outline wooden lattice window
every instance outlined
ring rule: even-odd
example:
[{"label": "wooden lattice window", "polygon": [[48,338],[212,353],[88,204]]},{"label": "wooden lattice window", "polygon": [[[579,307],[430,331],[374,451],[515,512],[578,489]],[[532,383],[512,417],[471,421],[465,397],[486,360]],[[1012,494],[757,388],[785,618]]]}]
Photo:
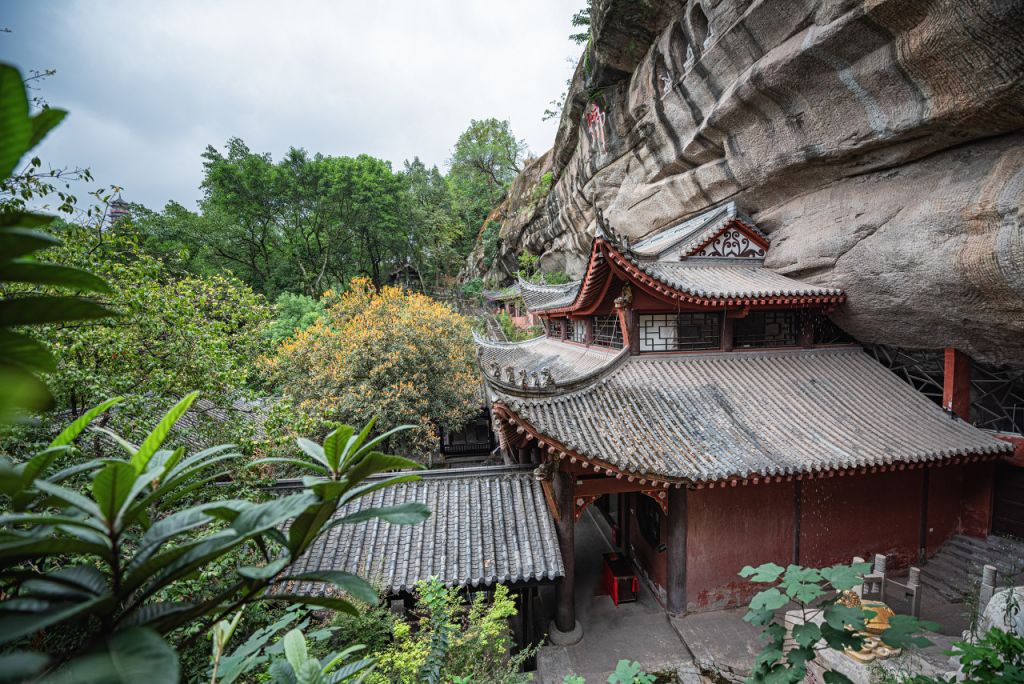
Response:
[{"label": "wooden lattice window", "polygon": [[573,320],[569,322],[571,326],[570,331],[570,339],[575,342],[584,343],[586,342],[586,320]]},{"label": "wooden lattice window", "polygon": [[623,337],[617,314],[612,314],[603,316],[595,316],[593,323],[593,344],[598,345],[616,348],[622,348],[623,344]]},{"label": "wooden lattice window", "polygon": [[548,336],[552,338],[562,338],[564,335],[564,324],[565,320],[561,318],[554,319],[547,319],[546,323]]},{"label": "wooden lattice window", "polygon": [[799,326],[799,313],[795,311],[757,311],[749,313],[746,317],[734,320],[734,348],[778,347],[791,346],[797,345]]},{"label": "wooden lattice window", "polygon": [[640,351],[681,351],[719,348],[721,343],[721,313],[679,313],[677,314],[643,314],[638,317],[640,346]]}]

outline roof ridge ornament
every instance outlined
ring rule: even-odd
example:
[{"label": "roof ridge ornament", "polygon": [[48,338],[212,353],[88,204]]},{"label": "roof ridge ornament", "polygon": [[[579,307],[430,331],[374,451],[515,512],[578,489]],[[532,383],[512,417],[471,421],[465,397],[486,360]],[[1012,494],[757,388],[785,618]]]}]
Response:
[{"label": "roof ridge ornament", "polygon": [[629,236],[619,234],[605,217],[603,212],[600,208],[595,206],[596,217],[598,229],[596,234],[596,238],[602,239],[616,246],[621,248],[621,251],[630,252]]}]

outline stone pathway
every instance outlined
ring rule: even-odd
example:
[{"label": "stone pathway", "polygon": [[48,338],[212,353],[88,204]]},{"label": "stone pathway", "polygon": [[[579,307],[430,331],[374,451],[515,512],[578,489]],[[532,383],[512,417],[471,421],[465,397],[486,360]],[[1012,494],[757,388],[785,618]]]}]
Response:
[{"label": "stone pathway", "polygon": [[642,583],[639,601],[615,606],[609,596],[600,594],[602,554],[614,550],[609,540],[610,531],[600,513],[589,507],[576,527],[576,604],[577,618],[584,628],[584,637],[578,644],[562,647],[549,645],[543,646],[538,655],[537,681],[546,684],[560,684],[568,673],[583,675],[588,684],[604,684],[620,659],[628,659],[640,662],[648,672],[673,672],[693,661],[690,654],[662,608]]}]

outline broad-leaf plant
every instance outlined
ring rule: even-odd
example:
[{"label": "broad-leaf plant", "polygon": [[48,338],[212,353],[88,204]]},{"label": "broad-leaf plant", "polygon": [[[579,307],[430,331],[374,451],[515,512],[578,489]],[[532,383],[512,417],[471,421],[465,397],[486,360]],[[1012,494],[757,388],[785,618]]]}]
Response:
[{"label": "broad-leaf plant", "polygon": [[[430,515],[425,505],[414,503],[336,515],[339,508],[375,490],[418,477],[410,474],[366,480],[381,471],[420,467],[413,461],[379,452],[376,447],[399,429],[371,438],[373,421],[359,431],[345,425],[329,434],[322,445],[300,439],[305,458],[288,459],[309,471],[302,491],[261,502],[223,500],[181,508],[182,499],[236,469],[240,455],[227,444],[191,454],[162,446],[172,427],[197,397],[194,392],[171,409],[139,446],[108,434],[123,449],[123,457],[102,458],[61,469],[56,463],[74,452],[73,442],[115,399],[96,407],[71,424],[46,449],[22,464],[0,459],[0,489],[11,510],[0,516],[0,581],[6,589],[0,608],[0,647],[29,646],[31,637],[46,629],[76,630],[84,635],[83,658],[63,668],[86,680],[113,663],[132,663],[137,658],[163,658],[169,666],[148,675],[150,682],[177,682],[176,654],[161,638],[187,625],[201,635],[245,603],[264,601],[310,605],[356,613],[350,599],[376,603],[377,591],[361,577],[341,571],[292,574],[287,568],[333,526],[379,518],[394,524],[416,524]],[[235,567],[234,581],[197,603],[165,600],[168,589],[214,562],[246,547],[258,552],[260,563]],[[289,593],[295,581],[324,582],[338,588],[341,595],[305,596]],[[25,675],[58,665],[28,651],[18,651],[4,658],[25,666]]]},{"label": "broad-leaf plant", "polygon": [[[807,666],[823,649],[860,650],[867,621],[874,617],[875,612],[865,607],[849,607],[840,603],[841,592],[850,590],[863,582],[863,575],[870,571],[871,563],[840,564],[820,569],[789,565],[786,569],[772,562],[755,567],[745,566],[739,574],[751,582],[775,585],[754,595],[744,620],[754,625],[763,627],[762,638],[766,641],[757,657],[749,682],[794,683],[803,681],[807,673]],[[896,615],[889,619],[889,628],[880,635],[881,640],[893,648],[920,647],[931,644],[920,632],[939,628],[937,624],[902,615]],[[824,671],[825,684],[850,684],[850,679],[838,671]],[[788,634],[782,613],[784,609],[800,612],[798,622]]]}]

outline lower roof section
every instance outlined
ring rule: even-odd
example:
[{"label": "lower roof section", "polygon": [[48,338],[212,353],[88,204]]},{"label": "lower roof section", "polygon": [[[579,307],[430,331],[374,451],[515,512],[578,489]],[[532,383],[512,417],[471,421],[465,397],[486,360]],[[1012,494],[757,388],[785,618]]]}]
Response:
[{"label": "lower roof section", "polygon": [[[290,574],[324,570],[342,570],[355,573],[391,594],[412,590],[416,582],[435,576],[449,586],[476,586],[555,579],[565,574],[554,526],[540,482],[536,480],[530,467],[504,467],[500,466],[420,472],[422,479],[381,489],[339,509],[336,518],[372,507],[390,506],[410,502],[425,503],[431,510],[431,516],[421,524],[402,527],[375,519],[360,524],[335,526],[291,566]],[[334,589],[321,583],[301,582],[287,589],[303,595],[325,595]]]},{"label": "lower roof section", "polygon": [[488,381],[498,387],[516,387],[544,391],[581,381],[603,370],[624,354],[624,350],[593,346],[587,347],[543,336],[516,343],[506,343],[491,341],[476,335],[476,340],[479,364]]},{"label": "lower roof section", "polygon": [[630,357],[581,389],[547,397],[530,396],[512,391],[497,391],[498,414],[503,413],[574,455],[608,465],[626,473],[697,482],[756,476],[775,476],[904,463],[921,463],[964,455],[997,454],[1013,447],[950,415],[858,348],[838,348]]}]

